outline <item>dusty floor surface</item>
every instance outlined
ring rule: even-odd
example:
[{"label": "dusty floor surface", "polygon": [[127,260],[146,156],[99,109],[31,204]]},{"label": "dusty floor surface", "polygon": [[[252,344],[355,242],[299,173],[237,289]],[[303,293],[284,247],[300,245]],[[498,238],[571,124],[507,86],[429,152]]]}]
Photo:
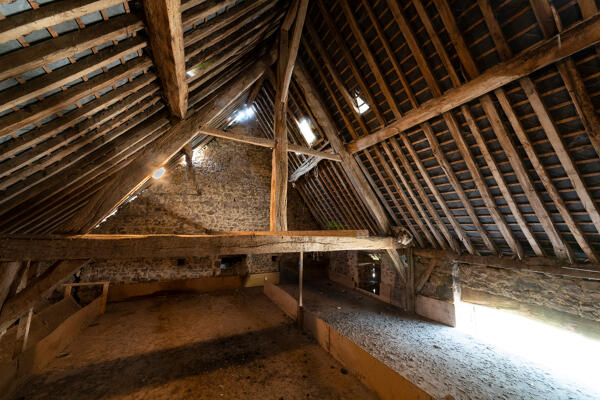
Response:
[{"label": "dusty floor surface", "polygon": [[[572,382],[566,381],[532,362],[480,341],[459,330],[410,316],[391,306],[330,281],[305,282],[304,291],[304,305],[306,309],[315,312],[337,330],[431,395],[440,399],[449,394],[457,399],[537,399],[541,400],[560,399],[600,399],[600,393],[592,393]],[[293,296],[297,296],[297,284],[280,285]]]},{"label": "dusty floor surface", "polygon": [[204,294],[182,294],[154,297],[121,303],[109,304],[106,313],[65,350],[66,356],[55,360],[43,375],[35,377],[15,398],[20,399],[251,399],[376,399],[375,395],[348,373],[310,338],[300,333],[290,320],[262,294],[262,287],[227,292]]}]

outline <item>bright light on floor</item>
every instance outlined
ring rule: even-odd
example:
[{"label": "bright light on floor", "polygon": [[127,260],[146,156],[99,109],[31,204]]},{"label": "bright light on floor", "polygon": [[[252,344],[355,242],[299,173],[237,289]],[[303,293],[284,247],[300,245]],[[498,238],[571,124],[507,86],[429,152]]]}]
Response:
[{"label": "bright light on floor", "polygon": [[155,170],[152,176],[155,179],[159,179],[163,177],[166,171],[164,167],[158,168],[160,169]]},{"label": "bright light on floor", "polygon": [[499,347],[518,356],[525,358],[550,370],[558,376],[597,392],[600,396],[600,377],[599,373],[600,353],[600,341],[593,340],[581,335],[512,313],[488,307],[459,302],[456,308],[456,316],[457,328],[466,332],[477,338]]}]

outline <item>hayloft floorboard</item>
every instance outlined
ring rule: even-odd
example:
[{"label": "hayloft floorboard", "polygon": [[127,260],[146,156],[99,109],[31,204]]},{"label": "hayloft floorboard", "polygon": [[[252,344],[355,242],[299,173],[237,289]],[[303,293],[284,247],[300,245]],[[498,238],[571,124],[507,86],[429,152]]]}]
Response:
[{"label": "hayloft floorboard", "polygon": [[30,399],[199,399],[376,399],[375,395],[369,391],[353,376],[342,373],[342,366],[331,358],[316,342],[301,334],[290,320],[262,294],[262,287],[228,292],[217,292],[209,294],[177,294],[145,298],[127,302],[109,304],[106,313],[62,353],[67,355],[56,359],[43,374],[37,376],[15,397]]}]

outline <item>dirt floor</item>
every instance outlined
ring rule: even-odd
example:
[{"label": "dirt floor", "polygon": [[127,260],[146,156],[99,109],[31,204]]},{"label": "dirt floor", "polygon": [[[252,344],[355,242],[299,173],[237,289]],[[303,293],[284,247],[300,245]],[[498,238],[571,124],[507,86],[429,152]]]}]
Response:
[{"label": "dirt floor", "polygon": [[[600,399],[600,393],[592,393],[574,383],[555,375],[541,366],[483,342],[459,330],[414,317],[400,311],[396,308],[353,290],[329,281],[305,282],[304,291],[304,305],[306,309],[315,312],[330,325],[431,395],[440,399],[449,394],[456,399],[538,399],[542,400],[559,399]],[[297,297],[297,284],[280,285],[290,294]]]},{"label": "dirt floor", "polygon": [[300,332],[284,314],[262,294],[262,287],[233,291],[205,294],[179,294],[153,297],[108,305],[107,312],[93,324],[49,366],[44,374],[36,377],[17,395],[17,399],[293,399],[376,399],[375,395],[331,358],[315,341]]}]

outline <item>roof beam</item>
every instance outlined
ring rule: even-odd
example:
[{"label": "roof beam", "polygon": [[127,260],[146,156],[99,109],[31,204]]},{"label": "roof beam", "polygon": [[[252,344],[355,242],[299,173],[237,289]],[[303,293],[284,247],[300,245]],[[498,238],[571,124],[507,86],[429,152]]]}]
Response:
[{"label": "roof beam", "polygon": [[509,60],[496,65],[463,85],[449,90],[442,95],[423,103],[417,108],[407,112],[402,119],[394,122],[374,133],[363,137],[354,142],[347,145],[347,150],[353,154],[400,133],[432,118],[490,92],[504,85],[529,74],[541,68],[600,42],[600,13],[566,30],[560,35],[546,40],[530,49],[526,50]]},{"label": "roof beam", "polygon": [[251,87],[262,74],[271,60],[267,56],[255,64],[238,79],[217,96],[208,106],[184,120],[177,123],[159,139],[144,149],[129,166],[120,171],[92,198],[88,202],[87,206],[64,224],[66,232],[86,232],[93,227],[114,209],[124,201],[150,178],[154,170],[168,162],[173,156],[179,153],[184,146],[198,134],[198,129],[204,125],[208,125],[225,108]]},{"label": "roof beam", "polygon": [[129,35],[143,29],[143,23],[136,14],[125,14],[113,17],[106,21],[78,30],[64,34],[58,37],[28,46],[1,56],[0,61],[0,81],[10,78],[51,63],[55,61],[84,51],[121,37]]},{"label": "roof beam", "polygon": [[[303,92],[307,103],[326,136],[333,150],[340,155],[342,162],[342,166],[362,202],[366,205],[376,221],[380,234],[388,234],[391,230],[391,225],[385,212],[369,185],[361,170],[353,156],[346,150],[338,134],[334,121],[325,106],[317,91],[316,87],[302,63],[299,60],[294,71],[295,80]],[[402,277],[405,277],[404,268],[396,251],[391,250],[386,252],[388,259],[397,270]]]},{"label": "roof beam", "polygon": [[[296,0],[290,7],[283,23],[279,38],[279,55],[277,67],[277,85],[274,106],[274,132],[275,146],[273,151],[270,199],[270,231],[287,231],[287,207],[288,161],[287,108],[289,86],[297,55],[308,6],[308,0]],[[295,19],[291,40],[288,32],[293,19]]]},{"label": "roof beam", "polygon": [[16,14],[0,21],[0,43],[4,43],[37,30],[56,25],[62,22],[114,6],[123,2],[123,0],[65,0],[43,5],[37,9],[33,9]]},{"label": "roof beam", "polygon": [[0,136],[7,135],[64,109],[72,105],[78,101],[106,87],[114,84],[152,66],[152,61],[147,57],[144,56],[133,59],[122,65],[117,66],[104,73],[98,75],[85,82],[77,84],[68,90],[52,95],[25,108],[8,114],[0,118]]},{"label": "roof beam", "polygon": [[144,257],[197,257],[213,255],[262,254],[324,251],[396,249],[401,246],[397,239],[390,237],[379,237],[351,236],[335,234],[330,235],[330,231],[294,232],[247,232],[230,234],[226,233],[214,235],[91,235],[69,236],[54,235],[46,236],[0,236],[0,259],[4,261],[17,260],[44,260],[60,258],[78,260],[91,258],[112,259],[128,259]]},{"label": "roof beam", "polygon": [[144,0],[144,8],[150,43],[152,50],[154,63],[158,71],[159,76],[168,101],[169,108],[172,114],[180,118],[184,118],[186,114],[188,105],[187,101],[188,95],[188,90],[186,76],[184,47],[182,21],[180,8],[181,4],[180,0]]}]

